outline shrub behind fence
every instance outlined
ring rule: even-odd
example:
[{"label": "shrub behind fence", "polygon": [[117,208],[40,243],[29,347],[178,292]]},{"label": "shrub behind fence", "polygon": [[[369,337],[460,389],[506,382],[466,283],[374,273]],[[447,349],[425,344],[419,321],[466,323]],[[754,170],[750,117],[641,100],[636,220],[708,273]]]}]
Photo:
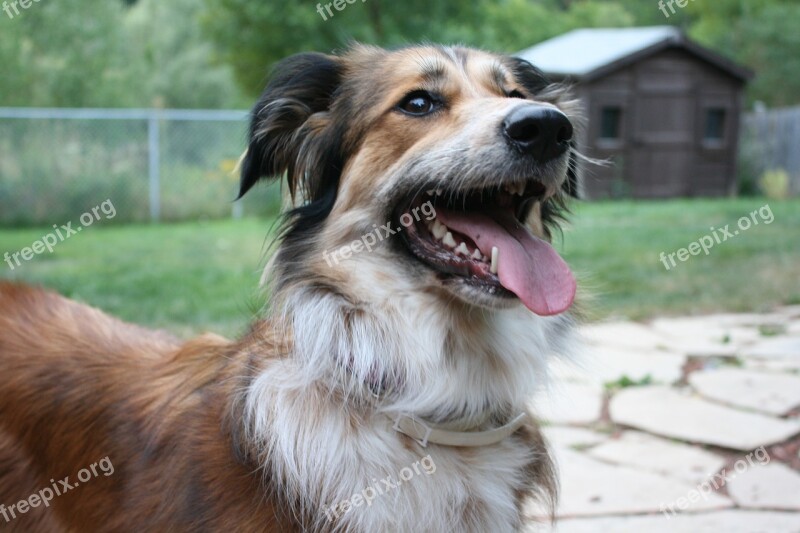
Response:
[{"label": "shrub behind fence", "polygon": [[800,194],[800,107],[758,111],[746,114],[744,118],[740,146],[740,161],[744,171],[757,178],[769,171],[783,170],[789,175],[791,192],[796,195]]},{"label": "shrub behind fence", "polygon": [[170,221],[272,213],[280,203],[275,189],[262,188],[242,204],[234,205],[238,182],[233,170],[246,145],[247,112],[241,111],[59,109],[0,108],[0,225],[18,225],[49,224],[70,219],[107,199],[111,199],[117,209],[115,221],[134,222],[151,220]]}]

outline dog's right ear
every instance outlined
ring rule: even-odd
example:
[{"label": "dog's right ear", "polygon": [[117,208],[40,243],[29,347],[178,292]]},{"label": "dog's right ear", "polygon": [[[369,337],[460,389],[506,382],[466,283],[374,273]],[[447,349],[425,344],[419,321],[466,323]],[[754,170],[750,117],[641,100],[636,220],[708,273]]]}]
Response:
[{"label": "dog's right ear", "polygon": [[341,83],[342,67],[339,58],[317,53],[304,53],[287,58],[276,65],[272,77],[260,99],[253,109],[249,134],[249,146],[242,163],[239,198],[243,197],[261,178],[280,177],[286,172],[290,192],[293,199],[298,192],[307,200],[314,200],[324,188],[324,182],[333,165],[339,167],[339,162],[334,160],[339,154],[331,139],[324,139],[330,123],[329,111],[334,94]]}]

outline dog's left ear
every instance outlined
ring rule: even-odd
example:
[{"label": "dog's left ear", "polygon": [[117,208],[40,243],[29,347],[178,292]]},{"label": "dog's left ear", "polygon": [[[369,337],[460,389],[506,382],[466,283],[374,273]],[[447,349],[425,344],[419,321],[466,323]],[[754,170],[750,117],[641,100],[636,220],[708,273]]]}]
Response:
[{"label": "dog's left ear", "polygon": [[290,192],[293,200],[297,194],[307,200],[312,200],[320,196],[327,185],[338,176],[341,166],[340,143],[329,129],[331,121],[329,112],[334,95],[341,82],[342,67],[339,58],[317,53],[306,53],[296,55],[282,61],[274,68],[272,77],[260,99],[253,109],[249,134],[249,146],[242,163],[239,198],[243,197],[261,178],[280,177],[286,172]]},{"label": "dog's left ear", "polygon": [[[576,132],[580,129],[583,119],[576,100],[571,99],[568,88],[561,84],[552,82],[545,73],[526,60],[516,57],[510,57],[509,61],[513,74],[518,82],[532,95],[546,94],[549,99],[554,99],[559,106],[566,111],[576,128]],[[577,163],[575,140],[570,143],[570,157],[567,178],[562,187],[565,193],[576,198],[578,197],[578,186]]]}]

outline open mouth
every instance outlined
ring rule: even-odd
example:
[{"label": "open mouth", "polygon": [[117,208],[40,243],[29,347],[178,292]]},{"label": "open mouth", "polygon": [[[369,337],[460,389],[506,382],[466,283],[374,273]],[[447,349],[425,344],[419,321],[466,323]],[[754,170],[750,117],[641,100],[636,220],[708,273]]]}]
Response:
[{"label": "open mouth", "polygon": [[413,213],[428,202],[434,207],[435,217],[430,219],[415,217],[418,221],[408,227],[403,234],[404,242],[413,255],[438,273],[443,282],[456,281],[496,298],[519,298],[525,306],[536,314],[544,316],[558,314],[569,308],[574,299],[576,287],[574,278],[568,266],[548,242],[533,235],[524,223],[536,202],[543,199],[547,191],[540,181],[526,181],[495,187],[462,192],[433,189],[406,200],[397,211],[398,220],[405,213]]}]

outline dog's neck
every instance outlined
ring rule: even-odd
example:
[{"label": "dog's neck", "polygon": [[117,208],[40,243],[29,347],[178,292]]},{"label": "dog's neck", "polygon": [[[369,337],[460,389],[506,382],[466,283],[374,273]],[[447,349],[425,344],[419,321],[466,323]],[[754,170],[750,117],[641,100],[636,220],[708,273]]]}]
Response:
[{"label": "dog's neck", "polygon": [[[528,399],[545,374],[546,356],[561,350],[571,322],[566,317],[538,318],[523,308],[493,311],[481,310],[448,301],[435,294],[411,291],[354,303],[340,292],[316,285],[276,294],[270,319],[262,324],[272,339],[291,339],[284,357],[264,362],[251,379],[242,398],[245,445],[273,480],[278,480],[299,514],[313,521],[321,517],[320,506],[329,506],[364,488],[365,481],[383,472],[397,472],[422,457],[410,444],[414,441],[392,430],[390,419],[409,414],[449,431],[485,430],[506,424],[525,409]],[[458,448],[434,445],[424,450],[452,472],[438,474],[440,495],[421,481],[397,497],[408,498],[408,510],[430,499],[437,501],[443,518],[428,525],[433,529],[450,527],[446,520],[487,528],[518,521],[517,501],[528,489],[531,456],[545,452],[535,450],[535,429],[529,442],[517,436],[477,449],[483,468],[499,472],[465,482],[455,474],[466,468]],[[382,530],[394,522],[411,526],[418,518],[398,515],[391,496],[356,514],[347,515],[353,530]],[[475,492],[486,491],[479,499],[488,509],[471,517],[447,517],[445,511],[453,500],[468,502]],[[309,529],[326,530],[324,519]],[[521,477],[504,475],[500,472],[519,472]],[[504,494],[504,501],[496,501],[497,494]],[[379,382],[382,390],[373,390]]]},{"label": "dog's neck", "polygon": [[484,310],[448,300],[437,294],[417,292],[397,292],[390,297],[352,303],[337,292],[308,288],[293,293],[291,298],[283,300],[280,314],[282,327],[290,329],[293,342],[291,356],[306,379],[316,380],[356,401],[365,401],[390,414],[409,413],[432,422],[471,427],[493,416],[502,420],[517,415],[546,376],[546,359],[554,352],[563,351],[564,334],[570,322],[566,317],[543,318],[535,316],[521,306],[504,310]]}]

